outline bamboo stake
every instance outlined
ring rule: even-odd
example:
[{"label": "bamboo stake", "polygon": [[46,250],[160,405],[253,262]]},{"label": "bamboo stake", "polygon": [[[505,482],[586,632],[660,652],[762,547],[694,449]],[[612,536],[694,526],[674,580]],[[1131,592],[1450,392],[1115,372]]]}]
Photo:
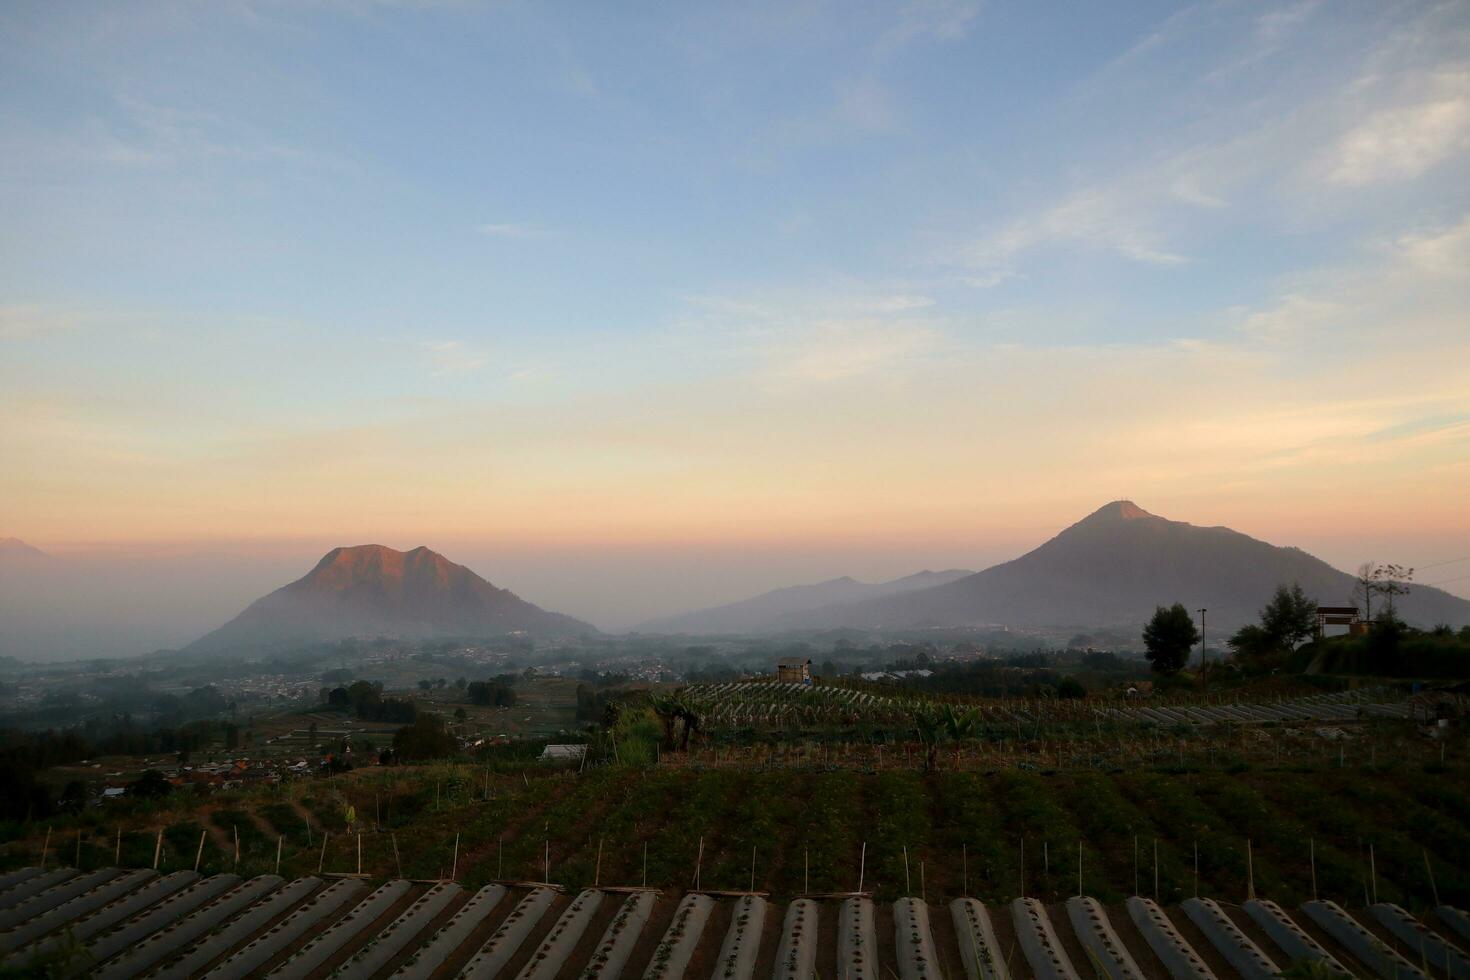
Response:
[{"label": "bamboo stake", "polygon": [[909,871],[909,865],[906,844],[903,847],[903,857],[905,873],[905,895],[911,894],[911,887]]},{"label": "bamboo stake", "polygon": [[121,830],[119,826],[116,833],[115,854],[114,866],[121,866],[120,856],[121,846]]},{"label": "bamboo stake", "polygon": [[206,839],[207,831],[201,831],[200,839],[196,855],[196,860],[194,866],[194,871],[198,872],[202,858],[202,853]]},{"label": "bamboo stake", "polygon": [[1079,837],[1078,846],[1078,897],[1082,897],[1084,892],[1083,885],[1083,871],[1082,848],[1082,842]]},{"label": "bamboo stake", "polygon": [[275,867],[275,873],[279,875],[281,866],[283,843],[283,834],[278,837],[278,844]]},{"label": "bamboo stake", "polygon": [[457,831],[455,839],[454,849],[451,872],[451,881],[457,880],[457,861],[460,839],[460,833]]},{"label": "bamboo stake", "polygon": [[804,847],[804,875],[803,894],[810,894],[809,877],[809,852],[808,848]]},{"label": "bamboo stake", "polygon": [[155,853],[153,865],[154,870],[158,869],[160,864],[163,833],[161,828],[157,834],[155,849]]},{"label": "bamboo stake", "polygon": [[234,870],[238,871],[240,851],[240,845],[238,829],[238,825],[233,825],[234,843],[234,855],[233,864]]},{"label": "bamboo stake", "polygon": [[604,838],[599,838],[599,842],[598,847],[595,866],[594,887],[600,885],[600,868],[604,842]]},{"label": "bamboo stake", "polygon": [[704,846],[704,839],[702,835],[699,840],[694,879],[694,891],[700,888],[702,857]]},{"label": "bamboo stake", "polygon": [[398,878],[403,879],[403,874],[398,847],[396,841],[396,833],[390,832],[390,838],[393,849]]},{"label": "bamboo stake", "polygon": [[1430,884],[1434,902],[1437,909],[1440,905],[1439,895],[1428,853],[1427,848],[1423,850],[1423,857],[1426,870]]},{"label": "bamboo stake", "polygon": [[1309,860],[1310,864],[1313,902],[1318,900],[1317,878],[1315,867],[1315,843],[1314,838],[1309,838]]},{"label": "bamboo stake", "polygon": [[1153,840],[1153,896],[1156,904],[1159,899],[1159,872],[1158,849],[1158,841],[1156,837]]},{"label": "bamboo stake", "polygon": [[503,833],[498,838],[498,849],[497,879],[503,879]]},{"label": "bamboo stake", "polygon": [[968,878],[967,844],[962,843],[962,894],[969,896]]},{"label": "bamboo stake", "polygon": [[860,871],[857,892],[862,893],[865,874],[866,840],[862,844],[860,859]]},{"label": "bamboo stake", "polygon": [[81,849],[82,837],[81,830],[78,829],[76,838],[75,855],[75,862],[74,866],[80,869],[81,867]]},{"label": "bamboo stake", "polygon": [[1133,843],[1133,858],[1134,886],[1133,893],[1136,897],[1139,893],[1138,836],[1134,834]]},{"label": "bamboo stake", "polygon": [[319,859],[319,863],[318,872],[319,874],[323,871],[324,865],[325,854],[329,837],[329,831],[324,831],[324,837]]},{"label": "bamboo stake", "polygon": [[549,883],[549,838],[544,841],[543,879],[543,883]]},{"label": "bamboo stake", "polygon": [[1254,885],[1253,862],[1253,851],[1251,839],[1247,838],[1247,853],[1248,885],[1247,896],[1248,900],[1255,900],[1256,896]]},{"label": "bamboo stake", "polygon": [[1194,897],[1199,898],[1199,861],[1198,842],[1196,838],[1194,842]]},{"label": "bamboo stake", "polygon": [[1020,898],[1026,898],[1025,862],[1024,835],[1020,839],[1020,862],[1019,866],[1020,886]]},{"label": "bamboo stake", "polygon": [[925,862],[921,860],[920,865],[921,891],[921,902],[927,905],[925,875]]},{"label": "bamboo stake", "polygon": [[357,854],[357,872],[360,876],[362,873],[362,835],[359,831],[356,836]]},{"label": "bamboo stake", "polygon": [[1378,896],[1376,880],[1376,859],[1374,851],[1374,846],[1370,841],[1369,848],[1370,872],[1370,877],[1372,884],[1372,893],[1373,903],[1377,904],[1378,900]]},{"label": "bamboo stake", "polygon": [[41,854],[40,865],[43,871],[45,867],[51,834],[51,829],[48,825]]},{"label": "bamboo stake", "polygon": [[647,888],[647,858],[648,846],[645,840],[643,847],[642,876],[642,887]]},{"label": "bamboo stake", "polygon": [[757,849],[756,845],[752,845],[752,852],[749,890],[752,894],[754,891],[756,861]]}]

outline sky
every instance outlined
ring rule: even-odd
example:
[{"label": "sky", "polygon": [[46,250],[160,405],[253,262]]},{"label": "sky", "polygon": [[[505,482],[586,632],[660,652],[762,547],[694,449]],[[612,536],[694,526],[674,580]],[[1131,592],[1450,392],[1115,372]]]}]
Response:
[{"label": "sky", "polygon": [[873,579],[1009,559],[1114,498],[1196,524],[1223,524],[1350,568],[1369,558],[1427,567],[1419,578],[1470,596],[1470,488],[1470,4],[1395,2],[1166,3],[886,2],[558,4],[358,0],[16,3],[0,5],[0,533],[94,565],[161,569],[209,594],[164,625],[180,635],[299,574],[334,544],[428,545],[533,600],[612,627],[785,584],[846,574]]}]

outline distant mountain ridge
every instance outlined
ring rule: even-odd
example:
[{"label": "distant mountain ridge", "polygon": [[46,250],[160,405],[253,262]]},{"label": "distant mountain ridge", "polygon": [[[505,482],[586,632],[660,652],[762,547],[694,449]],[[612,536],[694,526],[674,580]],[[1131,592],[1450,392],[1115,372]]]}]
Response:
[{"label": "distant mountain ridge", "polygon": [[972,574],[969,570],[952,569],[938,572],[926,570],[894,580],[878,583],[867,583],[845,576],[818,583],[779,588],[745,600],[674,616],[652,619],[633,628],[636,632],[706,634],[766,632],[770,630],[780,617],[833,605],[853,602],[913,591],[947,583]]},{"label": "distant mountain ridge", "polygon": [[254,602],[234,619],[184,648],[191,652],[268,650],[355,636],[387,635],[418,639],[455,636],[485,637],[523,631],[535,635],[563,635],[597,632],[589,623],[545,610],[491,584],[473,572],[422,546],[404,553],[378,544],[333,549],[305,576]]},{"label": "distant mountain ridge", "polygon": [[47,553],[15,537],[0,538],[0,560],[14,559],[19,560],[45,559],[50,557]]},{"label": "distant mountain ridge", "polygon": [[[1137,627],[1148,619],[1157,605],[1183,601],[1192,611],[1205,607],[1211,642],[1255,618],[1278,584],[1297,582],[1323,605],[1351,604],[1355,578],[1298,548],[1276,546],[1222,526],[1201,527],[1160,517],[1125,499],[1106,505],[1021,557],[978,572],[925,573],[875,586],[844,579],[774,591],[753,599],[640,624],[639,631],[675,633],[768,633],[838,629],[891,630],[960,627],[1074,628]],[[1470,623],[1470,601],[1429,586],[1416,584],[1397,604],[1400,614],[1413,625],[1427,627],[1443,622],[1458,626]],[[925,575],[944,577],[945,581],[920,581]],[[862,589],[885,589],[883,594],[863,594]]]},{"label": "distant mountain ridge", "polygon": [[[1296,582],[1322,604],[1350,604],[1355,579],[1298,548],[1275,546],[1222,526],[1202,527],[1153,515],[1127,499],[1111,502],[1021,557],[945,584],[892,596],[786,614],[773,623],[773,630],[850,628],[883,629],[967,626],[1052,627],[1132,626],[1146,621],[1157,605],[1180,601],[1193,610],[1206,607],[1211,637],[1253,620],[1278,584]],[[1397,604],[1401,616],[1412,625],[1427,627],[1443,622],[1458,626],[1470,623],[1470,601],[1429,586],[1415,585]]]}]

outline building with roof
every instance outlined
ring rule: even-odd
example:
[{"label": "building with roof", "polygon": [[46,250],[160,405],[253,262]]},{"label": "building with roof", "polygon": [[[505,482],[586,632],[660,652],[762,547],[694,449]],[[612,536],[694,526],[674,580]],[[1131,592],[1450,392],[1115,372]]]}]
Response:
[{"label": "building with roof", "polygon": [[807,685],[812,684],[811,659],[802,657],[782,657],[777,660],[776,667],[777,681],[784,683],[793,683]]}]

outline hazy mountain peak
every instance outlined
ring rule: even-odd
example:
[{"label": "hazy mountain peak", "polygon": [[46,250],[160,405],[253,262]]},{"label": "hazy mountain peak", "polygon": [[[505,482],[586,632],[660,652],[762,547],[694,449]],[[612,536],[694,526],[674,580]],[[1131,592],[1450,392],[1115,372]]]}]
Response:
[{"label": "hazy mountain peak", "polygon": [[37,558],[49,557],[47,553],[15,537],[0,538],[0,557],[14,557]]},{"label": "hazy mountain peak", "polygon": [[835,605],[855,603],[868,599],[921,589],[955,580],[973,574],[970,570],[955,569],[941,572],[926,570],[891,581],[870,583],[846,576],[811,584],[779,588],[745,600],[674,616],[660,618],[639,624],[635,629],[640,632],[707,634],[726,633],[759,633],[778,628],[783,617]]},{"label": "hazy mountain peak", "polygon": [[[1216,629],[1226,630],[1253,620],[1278,584],[1298,582],[1314,599],[1330,605],[1351,602],[1355,578],[1297,548],[1279,547],[1222,526],[1203,527],[1150,514],[1130,501],[1118,500],[1106,505],[1020,557],[950,583],[782,616],[777,625],[790,629],[868,628],[897,629],[964,626],[1065,627],[1133,626],[1145,622],[1156,606],[1180,600],[1191,608],[1208,606]],[[1398,604],[1401,615],[1415,625],[1470,623],[1470,602],[1429,586],[1418,586]]]},{"label": "hazy mountain peak", "polygon": [[1130,500],[1117,500],[1109,503],[1100,508],[1081,523],[1099,522],[1106,520],[1115,520],[1162,519],[1143,509]]},{"label": "hazy mountain peak", "polygon": [[277,647],[364,635],[395,635],[413,637],[457,636],[474,637],[521,631],[546,634],[596,632],[589,624],[536,607],[426,547],[403,552],[380,544],[332,548],[307,575],[256,601],[235,619],[192,645],[195,649],[244,649]]}]

